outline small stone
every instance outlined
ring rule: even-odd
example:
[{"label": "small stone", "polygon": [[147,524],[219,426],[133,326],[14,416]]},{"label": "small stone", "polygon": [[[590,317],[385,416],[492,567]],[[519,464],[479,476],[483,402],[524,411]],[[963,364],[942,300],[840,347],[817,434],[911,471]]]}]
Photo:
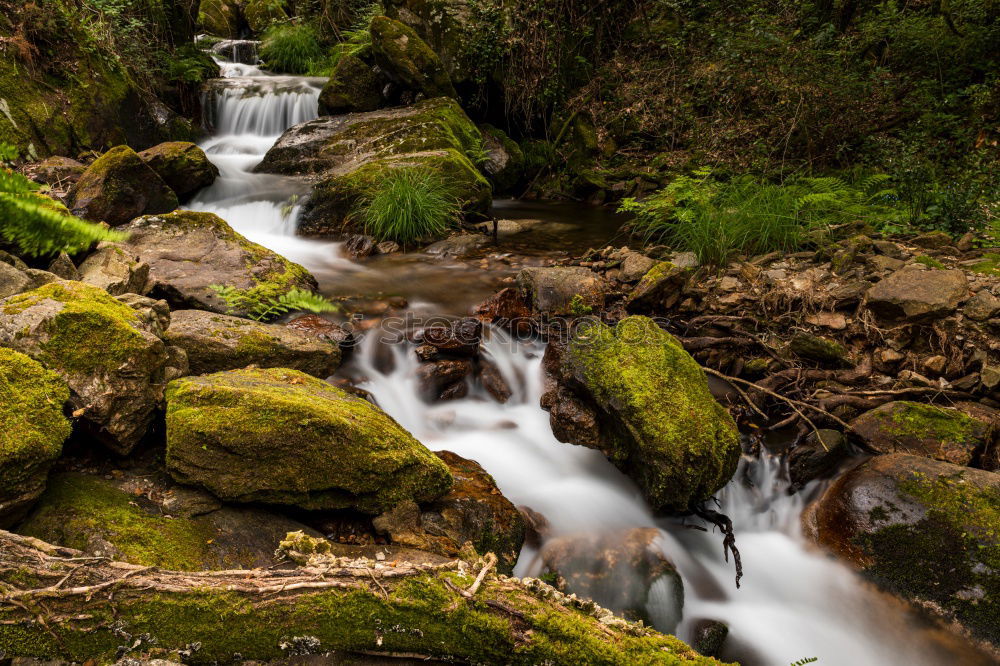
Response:
[{"label": "small stone", "polygon": [[721,279],[718,284],[719,291],[731,292],[740,289],[742,285],[738,278],[727,276]]},{"label": "small stone", "polygon": [[878,353],[880,361],[884,364],[889,365],[897,363],[905,358],[905,356],[899,352],[891,349],[883,349]]},{"label": "small stone", "polygon": [[819,312],[806,317],[806,322],[816,326],[819,326],[839,331],[844,330],[847,326],[847,322],[846,318],[843,314],[836,312]]},{"label": "small stone", "polygon": [[902,259],[904,256],[904,252],[900,246],[893,242],[885,240],[877,240],[872,242],[874,248],[879,254],[898,259]]},{"label": "small stone", "polygon": [[840,343],[828,338],[798,332],[790,341],[789,346],[793,353],[800,357],[821,363],[840,364],[846,360],[849,354],[848,350]]},{"label": "small stone", "polygon": [[80,280],[80,274],[76,267],[66,252],[60,252],[54,260],[50,264],[48,268],[49,272],[65,280]]},{"label": "small stone", "polygon": [[986,321],[992,317],[1000,311],[1000,299],[993,295],[989,290],[984,288],[978,292],[964,304],[962,311],[968,317],[976,321]]},{"label": "small stone", "polygon": [[696,268],[701,265],[701,264],[694,252],[677,252],[672,255],[671,262],[675,267],[683,269]]},{"label": "small stone", "polygon": [[874,255],[868,258],[868,264],[871,269],[877,272],[887,272],[901,269],[906,263],[902,260],[883,255]]},{"label": "small stone", "polygon": [[935,355],[928,358],[923,361],[923,367],[928,371],[934,374],[938,374],[939,375],[943,373],[947,365],[947,358],[941,355]]}]

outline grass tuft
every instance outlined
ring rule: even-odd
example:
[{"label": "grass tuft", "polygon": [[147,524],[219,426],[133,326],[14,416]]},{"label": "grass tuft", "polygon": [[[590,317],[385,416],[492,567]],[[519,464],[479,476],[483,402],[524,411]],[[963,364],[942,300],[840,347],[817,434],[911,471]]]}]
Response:
[{"label": "grass tuft", "polygon": [[324,58],[325,53],[316,30],[311,24],[296,24],[286,23],[273,25],[265,31],[260,51],[260,56],[267,68],[279,72],[294,74],[307,74]]},{"label": "grass tuft", "polygon": [[460,212],[460,204],[446,181],[441,175],[426,168],[411,167],[391,170],[367,193],[360,198],[351,216],[362,223],[365,233],[379,240],[391,240],[405,245],[443,235],[458,219]]}]

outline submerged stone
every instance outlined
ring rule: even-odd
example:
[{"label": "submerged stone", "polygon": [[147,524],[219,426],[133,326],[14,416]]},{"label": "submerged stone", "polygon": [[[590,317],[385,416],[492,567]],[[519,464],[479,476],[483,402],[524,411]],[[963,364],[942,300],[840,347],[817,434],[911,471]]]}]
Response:
[{"label": "submerged stone", "polygon": [[448,491],[453,480],[446,466],[390,417],[370,403],[298,371],[286,369],[244,369],[176,380],[167,389],[167,467],[177,481],[203,487],[223,500],[293,505],[308,509],[351,509],[378,514],[407,500],[422,502],[433,500]]},{"label": "submerged stone", "polygon": [[70,435],[70,424],[63,413],[63,407],[69,397],[68,387],[60,377],[26,355],[0,347],[0,448],[0,527],[7,527],[19,517],[44,491],[49,468],[61,453],[63,441]]}]

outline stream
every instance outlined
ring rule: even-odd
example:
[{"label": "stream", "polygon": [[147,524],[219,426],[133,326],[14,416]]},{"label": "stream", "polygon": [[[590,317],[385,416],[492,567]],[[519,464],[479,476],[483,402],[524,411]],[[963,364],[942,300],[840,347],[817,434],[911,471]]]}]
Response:
[{"label": "stream", "polygon": [[[791,496],[781,457],[765,451],[755,459],[745,457],[735,477],[718,495],[720,510],[732,518],[745,572],[740,589],[735,588],[733,563],[723,560],[722,537],[717,531],[691,529],[678,520],[653,516],[635,486],[596,450],[557,442],[541,407],[543,343],[512,339],[499,329],[485,331],[484,352],[497,366],[514,393],[506,404],[497,403],[480,387],[474,385],[464,399],[430,405],[418,397],[415,355],[409,342],[388,343],[370,332],[361,341],[344,372],[359,378],[381,407],[431,449],[448,450],[479,462],[495,479],[506,497],[545,516],[552,529],[548,538],[579,534],[596,535],[639,527],[660,530],[654,543],[677,567],[683,582],[683,610],[672,578],[662,577],[651,586],[646,609],[656,628],[692,642],[700,620],[719,620],[730,628],[722,658],[750,665],[781,665],[816,656],[820,665],[857,666],[905,663],[919,666],[986,663],[938,630],[921,623],[904,604],[874,589],[846,566],[813,546],[803,535],[799,520],[806,501],[821,489],[816,483]],[[519,240],[502,242],[488,268],[411,253],[356,262],[342,256],[342,243],[299,238],[295,234],[299,203],[309,184],[297,178],[252,173],[252,169],[285,128],[315,117],[322,79],[268,75],[252,65],[221,61],[225,78],[215,82],[206,95],[215,133],[200,144],[221,172],[215,184],[199,193],[187,207],[218,214],[245,236],[312,270],[326,294],[392,294],[406,297],[412,313],[463,315],[522,264],[610,243],[621,221],[605,211],[580,206],[500,201],[494,207],[499,217],[549,223]],[[535,577],[543,571],[538,549],[525,545],[514,575]]]}]

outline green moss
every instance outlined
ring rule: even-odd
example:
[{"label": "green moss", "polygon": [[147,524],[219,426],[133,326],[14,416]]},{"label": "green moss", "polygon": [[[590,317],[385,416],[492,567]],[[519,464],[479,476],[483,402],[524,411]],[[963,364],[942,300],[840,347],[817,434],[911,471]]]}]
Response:
[{"label": "green moss", "polygon": [[107,151],[91,164],[76,183],[70,193],[70,206],[77,215],[93,221],[103,221],[113,226],[125,224],[137,215],[145,213],[164,213],[178,208],[179,202],[173,190],[127,145],[119,145]]},{"label": "green moss", "polygon": [[980,262],[974,264],[968,267],[968,270],[989,275],[1000,276],[1000,254],[996,253],[985,253],[982,257]]},{"label": "green moss", "polygon": [[456,93],[449,76],[440,59],[412,28],[400,22],[385,16],[378,16],[373,19],[369,28],[372,38],[372,51],[376,62],[389,76],[408,88],[424,93],[429,98],[440,97],[455,97]]},{"label": "green moss", "polygon": [[914,258],[915,262],[930,268],[939,269],[943,269],[947,267],[944,264],[938,260],[926,255],[921,255]]},{"label": "green moss", "polygon": [[370,66],[354,55],[346,55],[340,59],[319,97],[320,113],[333,115],[352,112],[364,112],[378,110],[384,102],[382,91],[385,81]]},{"label": "green moss", "polygon": [[612,461],[635,480],[654,507],[681,510],[708,497],[727,482],[734,472],[740,453],[738,434],[732,418],[712,397],[703,371],[674,337],[645,317],[628,317],[612,328],[599,322],[577,330],[568,350],[568,361],[575,378],[587,388],[599,406],[609,414],[615,442],[606,453]]},{"label": "green moss", "polygon": [[211,530],[190,520],[165,518],[155,509],[143,509],[137,499],[101,478],[73,473],[54,475],[36,508],[19,529],[20,533],[50,542],[84,551],[91,551],[96,542],[108,541],[118,552],[114,558],[137,564],[162,567],[173,570],[200,570],[209,559],[208,544],[213,535]]},{"label": "green moss", "polygon": [[890,415],[891,424],[888,429],[891,434],[900,437],[910,437],[918,439],[930,438],[943,443],[974,445],[982,441],[983,427],[979,422],[966,414],[954,409],[946,409],[922,403],[899,401],[895,403]]},{"label": "green moss", "polygon": [[[39,625],[0,622],[0,651],[17,645],[16,655],[60,656],[82,661],[89,658],[113,659],[122,639],[111,630],[111,625],[134,636],[149,634],[154,640],[143,647],[164,655],[197,642],[201,647],[184,660],[192,664],[233,663],[246,660],[271,661],[285,657],[279,645],[297,636],[316,638],[321,651],[336,650],[426,654],[442,660],[469,663],[631,665],[719,664],[714,660],[702,657],[673,637],[650,632],[637,635],[620,629],[605,627],[585,613],[532,597],[521,585],[486,581],[473,602],[460,601],[445,584],[446,577],[458,586],[468,586],[473,579],[457,574],[415,576],[391,588],[386,596],[366,589],[328,590],[297,597],[292,604],[278,597],[266,604],[255,605],[237,592],[211,590],[175,595],[116,591],[113,618],[108,604],[102,599],[91,607],[94,617],[49,630]],[[488,599],[514,611],[510,614],[481,602]],[[3,610],[0,614],[2,620],[16,612]]]},{"label": "green moss", "polygon": [[102,369],[116,368],[148,346],[148,341],[134,325],[139,321],[136,312],[97,287],[73,281],[58,281],[9,298],[5,302],[3,310],[6,315],[18,314],[47,301],[54,301],[62,304],[61,310],[44,324],[45,339],[41,342],[37,358],[48,367],[72,374],[85,374]]},{"label": "green moss", "polygon": [[202,485],[223,499],[291,504],[313,509],[353,507],[371,513],[380,513],[405,500],[428,501],[446,492],[451,485],[451,474],[443,463],[387,415],[372,404],[303,373],[285,369],[245,369],[175,380],[167,388],[167,464],[178,481]]},{"label": "green moss", "polygon": [[[13,508],[19,510],[26,499],[41,494],[49,467],[61,454],[63,443],[70,433],[70,424],[63,413],[63,406],[69,398],[69,390],[63,380],[27,356],[5,348],[0,348],[0,453],[0,506],[10,502]],[[8,512],[0,510],[0,516]]]},{"label": "green moss", "polygon": [[199,14],[199,23],[202,29],[212,35],[225,38],[239,38],[239,10],[237,5],[226,0],[201,0]]},{"label": "green moss", "polygon": [[288,16],[280,0],[246,0],[242,7],[244,17],[248,26],[258,35],[271,25],[278,22],[287,20]]},{"label": "green moss", "polygon": [[837,364],[845,363],[849,355],[848,350],[839,342],[829,338],[803,333],[797,333],[789,343],[790,350],[797,356],[822,363]]},{"label": "green moss", "polygon": [[[858,544],[874,563],[867,573],[890,589],[907,597],[932,602],[983,638],[995,644],[1000,643],[1000,491],[995,487],[978,487],[965,481],[960,472],[952,476],[942,476],[932,479],[915,472],[899,485],[904,497],[910,497],[926,509],[925,516],[916,522],[890,524],[860,539]],[[891,507],[881,516],[885,519],[894,512]]]}]

